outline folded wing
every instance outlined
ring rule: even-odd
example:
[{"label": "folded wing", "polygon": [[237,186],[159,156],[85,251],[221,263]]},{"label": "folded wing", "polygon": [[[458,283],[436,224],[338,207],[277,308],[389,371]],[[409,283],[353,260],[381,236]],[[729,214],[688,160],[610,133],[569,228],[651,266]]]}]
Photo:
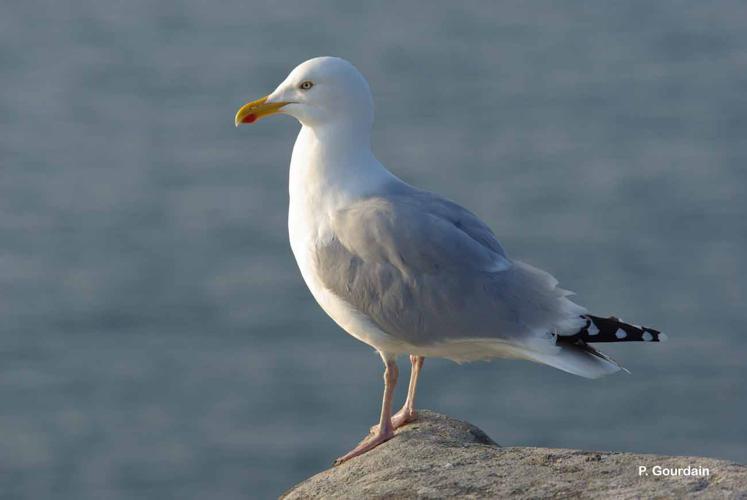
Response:
[{"label": "folded wing", "polygon": [[425,346],[443,342],[463,342],[471,340],[494,340],[531,348],[556,350],[553,334],[565,334],[577,331],[586,321],[580,317],[586,310],[567,299],[568,292],[557,287],[557,281],[545,272],[523,263],[510,260],[490,229],[469,211],[449,201],[429,193],[414,190],[410,192],[367,198],[333,214],[332,236],[315,249],[315,266],[323,285],[367,316],[385,332],[413,345]]}]

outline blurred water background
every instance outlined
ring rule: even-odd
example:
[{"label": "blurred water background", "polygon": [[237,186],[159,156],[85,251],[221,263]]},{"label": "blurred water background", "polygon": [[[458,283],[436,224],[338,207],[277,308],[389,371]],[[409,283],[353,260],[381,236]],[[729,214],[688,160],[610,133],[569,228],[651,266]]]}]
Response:
[{"label": "blurred water background", "polygon": [[741,2],[439,2],[365,5],[357,2],[56,1],[4,2],[0,8],[0,493],[7,498],[268,498],[321,469],[358,442],[376,420],[380,406],[382,364],[372,350],[340,331],[312,300],[296,268],[287,242],[287,166],[298,125],[288,117],[271,118],[254,127],[233,128],[236,107],[271,91],[297,63],[316,55],[338,55],[353,61],[370,80],[378,107],[374,142],[380,159],[405,180],[463,203],[490,223],[511,255],[551,271],[593,311],[661,328],[671,335],[669,344],[610,346],[607,350],[633,372],[592,382],[530,363],[509,361],[460,366],[445,361],[427,360],[417,403],[475,423],[501,444],[704,455],[747,461],[746,321],[747,7]]}]

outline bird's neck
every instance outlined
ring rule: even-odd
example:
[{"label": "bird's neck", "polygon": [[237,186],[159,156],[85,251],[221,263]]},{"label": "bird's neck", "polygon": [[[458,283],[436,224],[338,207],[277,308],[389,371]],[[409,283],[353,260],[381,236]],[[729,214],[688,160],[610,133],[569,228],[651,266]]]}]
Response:
[{"label": "bird's neck", "polygon": [[370,127],[358,127],[341,123],[319,126],[303,126],[294,146],[290,169],[289,188],[291,203],[314,204],[318,206],[322,204],[336,208],[367,195],[373,194],[395,178],[375,157],[371,149],[370,140]]}]

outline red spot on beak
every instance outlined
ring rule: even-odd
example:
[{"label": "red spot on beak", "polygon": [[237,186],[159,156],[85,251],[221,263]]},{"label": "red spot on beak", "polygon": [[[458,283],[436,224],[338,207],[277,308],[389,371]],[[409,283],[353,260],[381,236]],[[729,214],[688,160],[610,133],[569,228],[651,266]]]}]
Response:
[{"label": "red spot on beak", "polygon": [[242,119],[242,123],[252,123],[256,121],[257,117],[255,114],[250,114],[248,115]]}]

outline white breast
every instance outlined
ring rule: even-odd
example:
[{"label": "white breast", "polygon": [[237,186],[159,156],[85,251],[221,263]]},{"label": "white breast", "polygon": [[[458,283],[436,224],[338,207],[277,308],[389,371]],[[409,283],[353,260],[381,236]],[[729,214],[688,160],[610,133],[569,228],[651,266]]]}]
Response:
[{"label": "white breast", "polygon": [[334,213],[360,197],[362,188],[377,185],[367,175],[359,176],[356,182],[345,182],[340,177],[332,176],[330,170],[314,164],[315,154],[309,154],[309,145],[305,144],[303,129],[296,143],[291,163],[289,185],[290,200],[288,222],[290,245],[304,280],[315,299],[326,313],[349,334],[383,352],[395,355],[408,352],[410,347],[382,331],[367,317],[325,287],[317,272],[314,253],[316,248],[333,237],[331,219]]},{"label": "white breast", "polygon": [[295,203],[291,200],[289,211],[289,236],[291,247],[305,283],[320,306],[334,321],[350,335],[382,352],[393,355],[397,355],[412,351],[412,347],[383,332],[365,315],[343,300],[323,285],[316,270],[314,252],[317,245],[325,238],[324,221],[319,221],[309,216],[309,211],[303,209],[303,203]]}]

